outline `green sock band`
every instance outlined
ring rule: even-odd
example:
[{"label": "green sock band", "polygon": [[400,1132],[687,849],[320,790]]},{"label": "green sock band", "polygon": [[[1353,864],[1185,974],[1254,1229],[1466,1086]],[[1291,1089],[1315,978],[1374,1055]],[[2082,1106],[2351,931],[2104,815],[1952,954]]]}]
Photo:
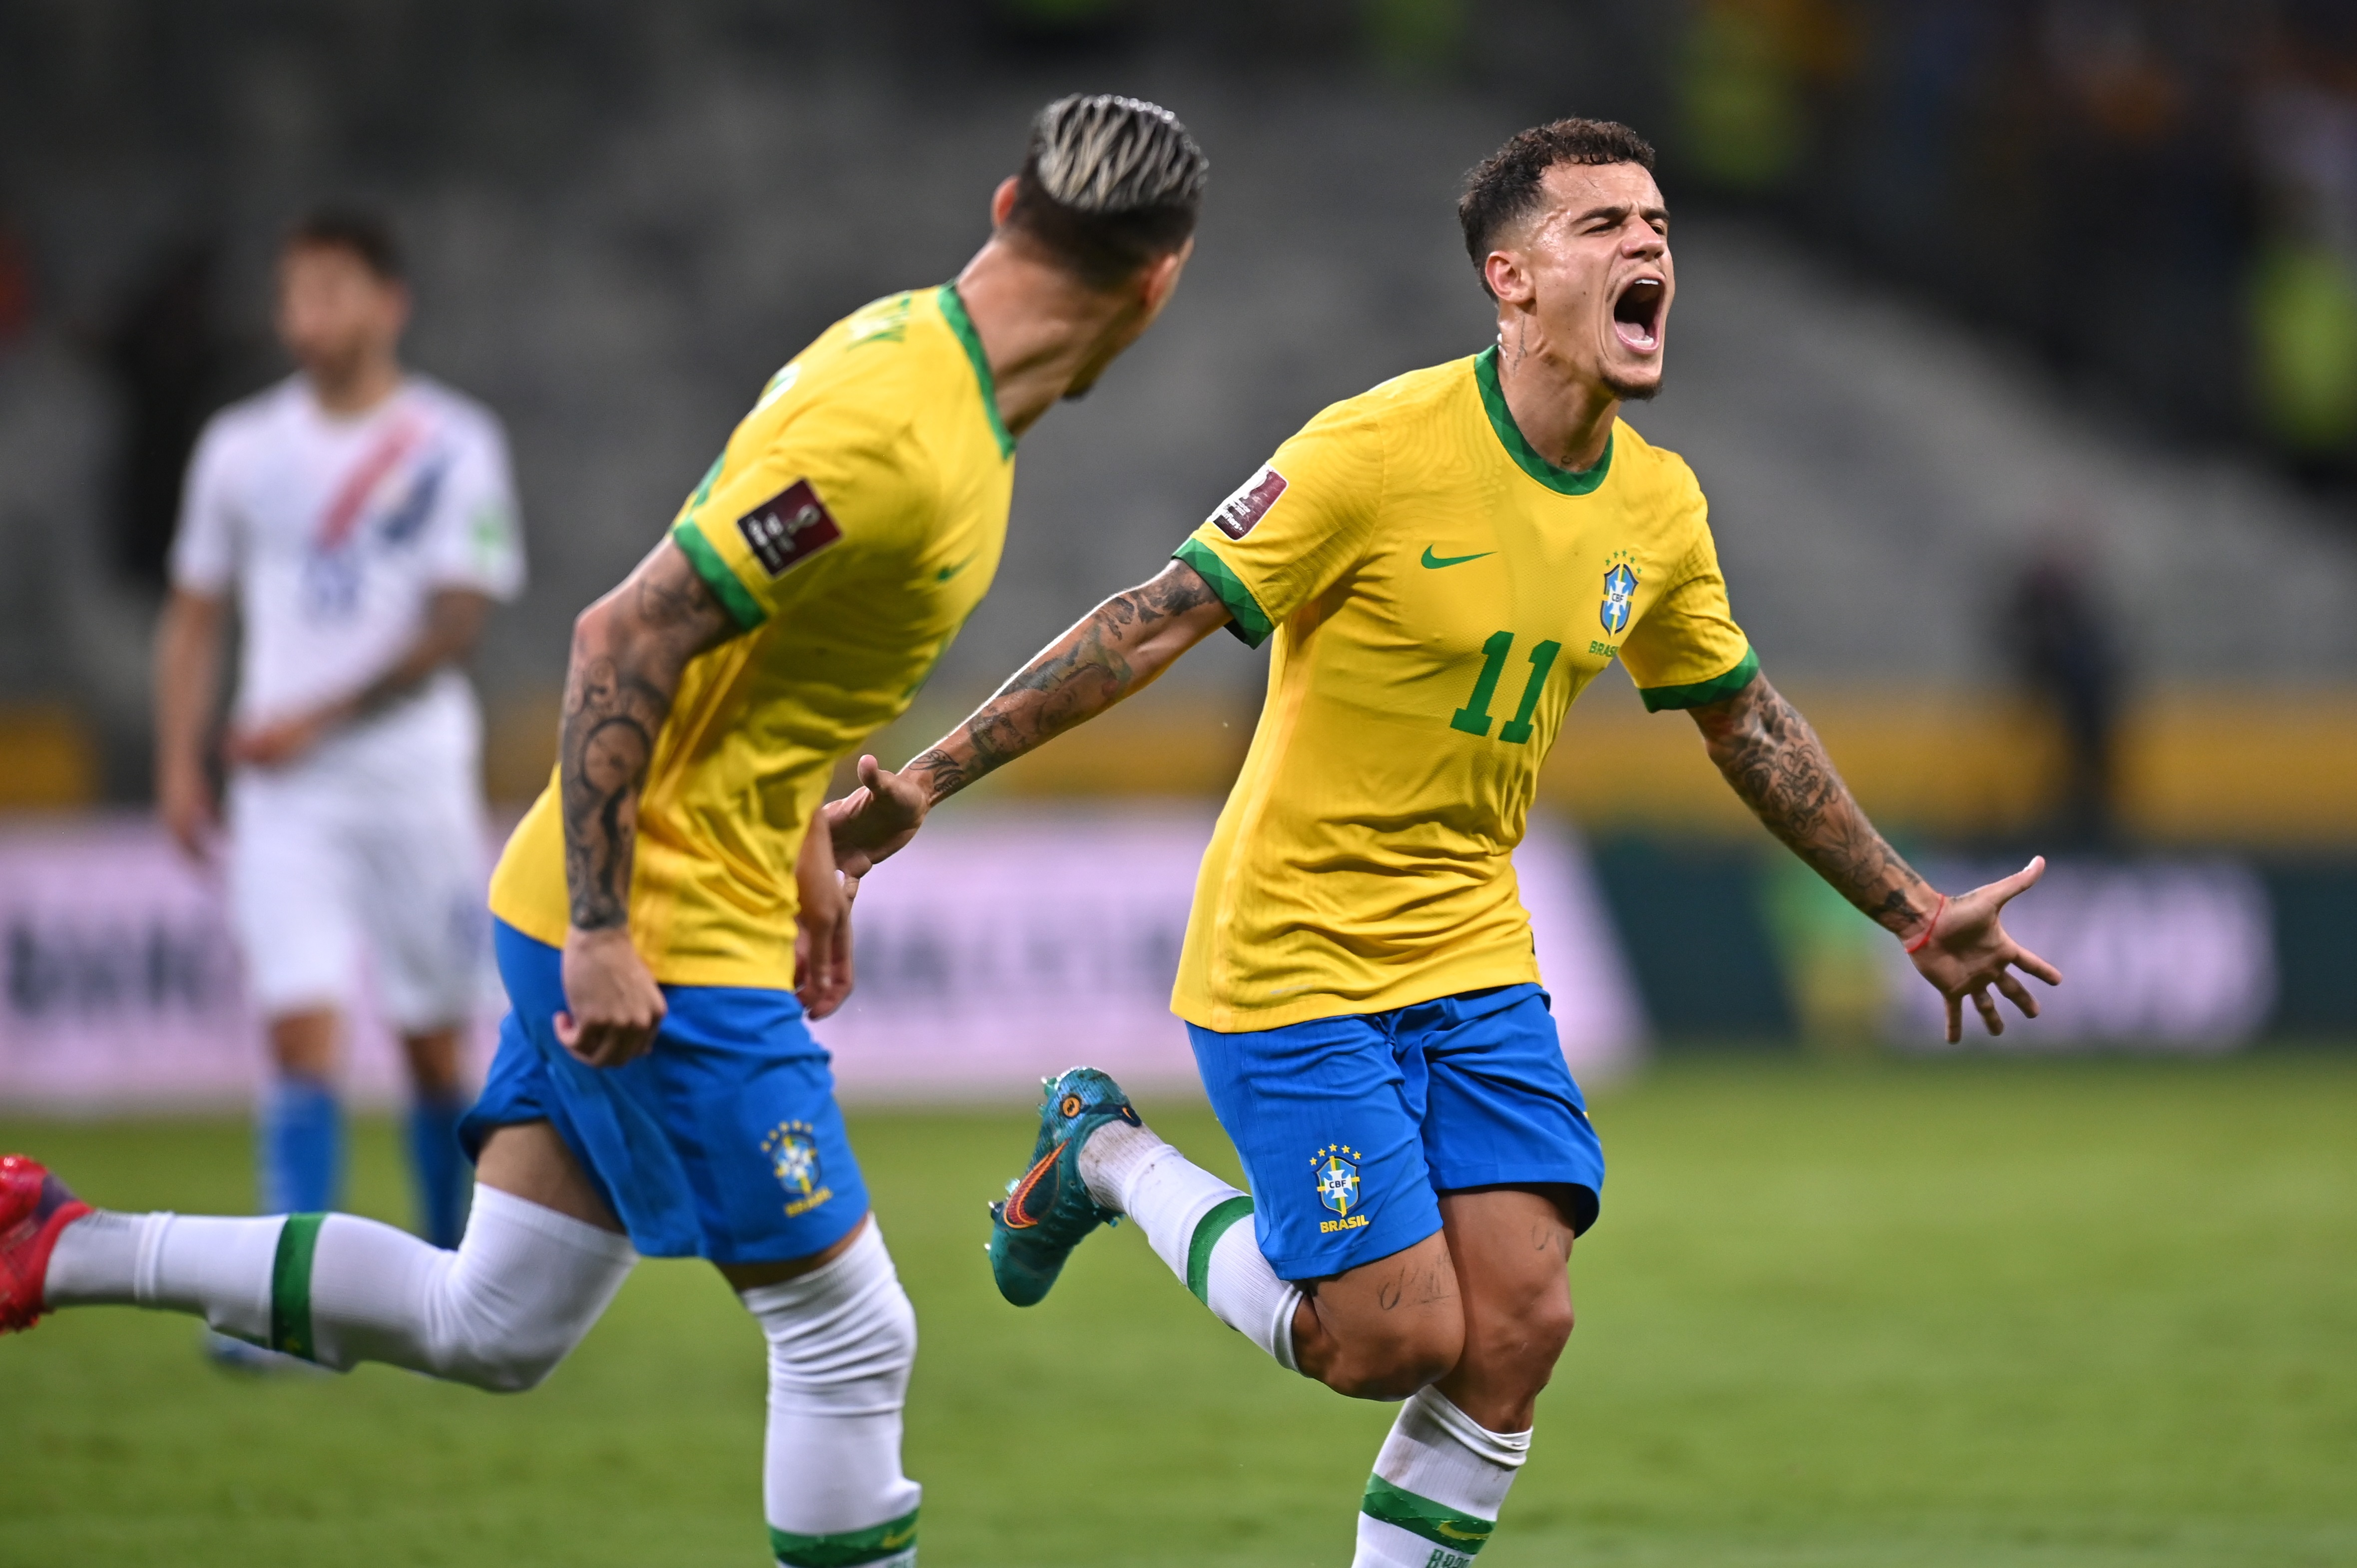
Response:
[{"label": "green sock band", "polygon": [[1253,1199],[1247,1195],[1237,1195],[1216,1205],[1198,1224],[1189,1243],[1186,1280],[1189,1291],[1208,1306],[1208,1274],[1211,1254],[1218,1241],[1233,1224],[1254,1212]]},{"label": "green sock band", "polygon": [[269,1348],[307,1360],[316,1360],[312,1316],[310,1281],[318,1234],[326,1214],[287,1215],[278,1239],[274,1265]]},{"label": "green sock band", "polygon": [[1494,1529],[1494,1521],[1474,1517],[1395,1486],[1378,1476],[1371,1476],[1361,1504],[1362,1513],[1469,1557],[1477,1554]]},{"label": "green sock band", "polygon": [[784,1568],[854,1568],[908,1552],[916,1542],[919,1510],[912,1510],[901,1518],[863,1530],[825,1535],[800,1535],[772,1528],[770,1531],[772,1554]]}]

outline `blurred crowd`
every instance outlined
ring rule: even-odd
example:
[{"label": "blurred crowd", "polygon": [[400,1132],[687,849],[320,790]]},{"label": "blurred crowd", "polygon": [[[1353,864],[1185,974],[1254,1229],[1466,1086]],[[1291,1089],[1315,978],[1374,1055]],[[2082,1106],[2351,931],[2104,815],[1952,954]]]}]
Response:
[{"label": "blurred crowd", "polygon": [[1674,68],[1692,169],[1719,189],[1785,213],[1966,312],[2027,338],[2057,367],[2106,383],[2183,435],[2252,435],[2308,474],[2346,480],[2357,468],[2357,7],[2338,0],[1704,0]]}]

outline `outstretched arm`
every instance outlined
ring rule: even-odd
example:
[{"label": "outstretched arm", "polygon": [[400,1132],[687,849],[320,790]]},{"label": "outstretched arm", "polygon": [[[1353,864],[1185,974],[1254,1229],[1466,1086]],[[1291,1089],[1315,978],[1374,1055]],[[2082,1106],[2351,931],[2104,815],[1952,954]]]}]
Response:
[{"label": "outstretched arm", "polygon": [[2003,905],[2042,875],[2042,858],[2014,875],[1950,899],[1937,892],[1891,848],[1859,809],[1807,721],[1762,676],[1728,699],[1691,710],[1710,757],[1742,800],[1773,833],[1853,904],[1905,942],[1916,967],[1944,996],[1950,1042],[1961,1039],[1963,1000],[1969,994],[1991,1035],[2002,1033],[2003,1022],[1989,991],[1993,985],[2029,1016],[2036,1016],[2039,1004],[2012,970],[2017,968],[2051,985],[2061,983],[2060,972],[2006,936],[1998,917]]},{"label": "outstretched arm", "polygon": [[736,632],[737,626],[675,543],[666,537],[617,588],[584,610],[575,623],[559,740],[560,795],[570,914],[562,970],[568,1009],[555,1023],[563,1045],[594,1067],[616,1066],[644,1052],[666,1010],[660,990],[631,942],[628,924],[637,807],[649,764],[687,661]]},{"label": "outstretched arm", "polygon": [[996,768],[1104,711],[1157,679],[1179,656],[1227,623],[1230,613],[1193,568],[1175,559],[1154,579],[1107,599],[1018,671],[966,721],[896,773],[882,768],[872,756],[859,759],[860,788],[827,809],[836,859],[845,875],[857,876],[909,843],[933,805]]}]

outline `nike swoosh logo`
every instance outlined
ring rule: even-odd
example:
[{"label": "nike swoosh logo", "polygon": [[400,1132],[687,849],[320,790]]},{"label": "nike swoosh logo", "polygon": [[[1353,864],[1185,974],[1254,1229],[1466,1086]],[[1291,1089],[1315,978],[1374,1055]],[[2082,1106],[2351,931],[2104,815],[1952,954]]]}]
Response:
[{"label": "nike swoosh logo", "polygon": [[1483,1530],[1471,1531],[1462,1530],[1445,1521],[1439,1521],[1435,1526],[1437,1532],[1453,1540],[1480,1541],[1486,1540],[1491,1530]]},{"label": "nike swoosh logo", "polygon": [[1017,1184],[1004,1206],[1003,1216],[1009,1229],[1031,1228],[1039,1223],[1039,1219],[1028,1212],[1027,1202],[1040,1180],[1051,1171],[1060,1155],[1062,1144],[1059,1144],[1039,1161]]},{"label": "nike swoosh logo", "polygon": [[916,1528],[912,1526],[903,1531],[888,1533],[878,1541],[878,1549],[888,1552],[906,1546],[916,1539]]},{"label": "nike swoosh logo", "polygon": [[1423,554],[1421,564],[1427,569],[1439,569],[1484,558],[1497,553],[1488,552],[1453,557],[1437,557],[1431,546],[1427,544]]},{"label": "nike swoosh logo", "polygon": [[937,570],[935,579],[936,583],[944,583],[952,579],[971,564],[973,557],[969,556],[966,560]]}]

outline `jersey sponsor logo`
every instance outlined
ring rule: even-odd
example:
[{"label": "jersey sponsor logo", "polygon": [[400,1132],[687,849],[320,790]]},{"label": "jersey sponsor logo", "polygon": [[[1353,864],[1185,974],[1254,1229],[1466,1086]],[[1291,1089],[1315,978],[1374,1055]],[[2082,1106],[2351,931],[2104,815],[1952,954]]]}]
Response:
[{"label": "jersey sponsor logo", "polygon": [[1605,630],[1616,636],[1627,629],[1632,613],[1633,596],[1638,585],[1638,577],[1629,564],[1625,561],[1615,564],[1604,575],[1604,595],[1599,613],[1600,620]]},{"label": "jersey sponsor logo", "polygon": [[841,537],[840,529],[807,479],[802,479],[737,520],[737,526],[752,553],[772,579]]},{"label": "jersey sponsor logo", "polygon": [[1265,465],[1254,476],[1222,502],[1211,520],[1232,540],[1241,541],[1262,520],[1287,488],[1287,480],[1273,467]]},{"label": "jersey sponsor logo", "polygon": [[1427,544],[1421,559],[1421,564],[1427,569],[1440,569],[1486,558],[1497,552],[1487,552],[1450,557],[1437,556],[1432,546]]},{"label": "jersey sponsor logo", "polygon": [[1360,1151],[1339,1144],[1327,1145],[1311,1157],[1316,1188],[1321,1204],[1338,1218],[1319,1222],[1319,1231],[1330,1235],[1368,1225],[1370,1217],[1360,1211],[1361,1203],[1361,1180],[1359,1170]]},{"label": "jersey sponsor logo", "polygon": [[813,1126],[805,1122],[792,1121],[781,1123],[764,1138],[760,1146],[787,1197],[784,1211],[789,1218],[799,1217],[833,1198],[832,1189],[823,1185],[822,1165]]}]

